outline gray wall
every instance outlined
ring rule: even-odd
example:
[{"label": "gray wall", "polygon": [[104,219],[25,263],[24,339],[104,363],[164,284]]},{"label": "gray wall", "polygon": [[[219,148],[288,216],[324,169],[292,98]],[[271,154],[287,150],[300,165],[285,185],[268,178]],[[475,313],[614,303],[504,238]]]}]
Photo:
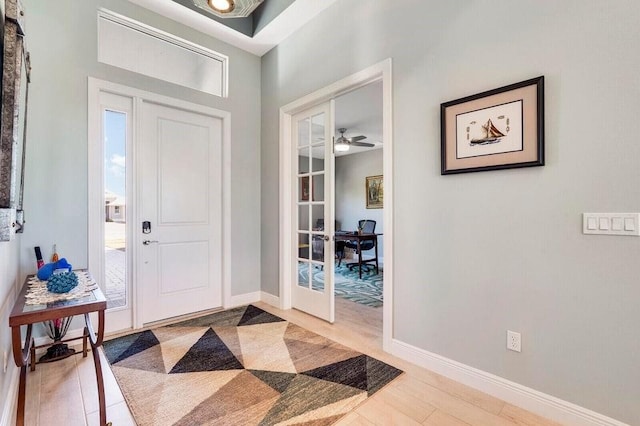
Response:
[{"label": "gray wall", "polygon": [[[640,378],[639,359],[640,238],[582,235],[580,213],[596,211],[640,212],[640,153],[636,125],[640,110],[638,70],[640,66],[640,3],[634,0],[607,1],[463,0],[452,2],[420,1],[384,2],[365,0],[340,0],[262,58],[262,290],[278,295],[278,109],[287,103],[386,58],[393,57],[393,93],[395,221],[394,338],[633,424],[640,424]],[[442,102],[538,76],[546,76],[546,167],[441,176],[439,107]],[[506,329],[522,332],[523,353],[506,352]],[[430,224],[416,232],[416,224]]]},{"label": "gray wall", "polygon": [[[360,153],[336,157],[335,164],[335,181],[336,219],[340,225],[342,230],[352,231],[357,229],[358,221],[362,219],[376,220],[376,233],[384,233],[383,209],[366,209],[365,181],[367,176],[383,175],[383,149],[376,149]],[[384,257],[384,236],[378,238],[378,257]],[[367,255],[373,254],[371,250]]]},{"label": "gray wall", "polygon": [[[33,73],[29,104],[30,111],[27,150],[25,208],[28,224],[24,235],[21,256],[23,273],[34,272],[33,245],[40,245],[48,257],[53,243],[57,243],[58,252],[76,267],[87,267],[87,77],[90,76],[231,112],[231,254],[232,295],[258,291],[260,264],[247,259],[259,259],[260,220],[258,199],[260,191],[259,171],[260,107],[260,62],[259,58],[122,0],[106,0],[42,2],[38,0],[26,0],[29,49],[32,53]],[[97,62],[96,12],[98,7],[104,7],[229,56],[229,97],[224,99],[102,64]]]}]

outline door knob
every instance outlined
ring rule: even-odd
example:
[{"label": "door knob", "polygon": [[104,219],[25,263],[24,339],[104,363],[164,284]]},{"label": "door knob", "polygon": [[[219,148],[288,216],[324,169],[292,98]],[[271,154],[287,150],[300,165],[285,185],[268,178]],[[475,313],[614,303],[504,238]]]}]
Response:
[{"label": "door knob", "polygon": [[328,235],[324,235],[323,237],[324,241],[330,241],[330,237]]},{"label": "door knob", "polygon": [[154,240],[144,240],[143,243],[143,245],[149,245],[153,243],[157,243],[160,241]]}]

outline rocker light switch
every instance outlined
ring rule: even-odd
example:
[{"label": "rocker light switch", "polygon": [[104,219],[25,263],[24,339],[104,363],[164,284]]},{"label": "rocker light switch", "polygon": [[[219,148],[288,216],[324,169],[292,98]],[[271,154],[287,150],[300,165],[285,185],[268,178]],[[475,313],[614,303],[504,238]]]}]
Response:
[{"label": "rocker light switch", "polygon": [[609,218],[605,217],[600,217],[599,220],[599,229],[602,230],[609,230]]},{"label": "rocker light switch", "polygon": [[623,219],[620,217],[613,217],[611,223],[611,229],[614,231],[622,231],[623,229]]},{"label": "rocker light switch", "polygon": [[631,218],[625,218],[625,231],[635,231],[636,227],[633,219]]},{"label": "rocker light switch", "polygon": [[615,235],[640,236],[640,213],[583,213],[583,234]]}]

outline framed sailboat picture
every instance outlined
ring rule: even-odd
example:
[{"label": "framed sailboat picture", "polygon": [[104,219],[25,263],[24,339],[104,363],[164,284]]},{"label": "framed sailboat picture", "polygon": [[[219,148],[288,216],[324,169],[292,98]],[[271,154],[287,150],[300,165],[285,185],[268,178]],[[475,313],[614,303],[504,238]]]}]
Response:
[{"label": "framed sailboat picture", "polygon": [[544,76],[536,78],[441,104],[441,175],[449,174],[544,165]]}]

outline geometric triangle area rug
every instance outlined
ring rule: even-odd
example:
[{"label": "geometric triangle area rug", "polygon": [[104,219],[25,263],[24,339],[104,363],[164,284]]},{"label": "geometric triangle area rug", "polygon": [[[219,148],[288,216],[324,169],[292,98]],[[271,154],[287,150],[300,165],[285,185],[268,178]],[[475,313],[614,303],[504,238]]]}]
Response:
[{"label": "geometric triangle area rug", "polygon": [[137,425],[307,425],[320,426],[333,424],[403,372],[399,369],[316,334],[254,306],[249,305],[117,338],[103,343],[105,354]]}]

